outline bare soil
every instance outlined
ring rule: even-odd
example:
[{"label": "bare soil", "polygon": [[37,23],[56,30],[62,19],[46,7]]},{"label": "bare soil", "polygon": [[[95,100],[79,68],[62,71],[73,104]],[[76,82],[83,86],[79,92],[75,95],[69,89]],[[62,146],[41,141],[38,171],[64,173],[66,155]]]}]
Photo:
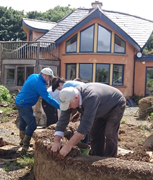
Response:
[{"label": "bare soil", "polygon": [[[146,139],[152,132],[152,122],[138,119],[138,107],[131,107],[126,109],[124,115],[122,119],[121,124],[119,131],[119,141],[118,146],[119,144],[118,156],[117,158],[125,160],[130,160],[146,162],[150,163],[150,157],[145,154],[139,153],[139,151],[142,147],[143,144]],[[13,164],[14,159],[18,158],[20,156],[18,151],[20,147],[18,146],[19,142],[18,118],[17,111],[16,114],[10,115],[8,122],[0,123],[0,139],[0,154],[0,179],[3,180],[36,180],[33,173],[33,169],[28,168],[24,168]],[[55,126],[51,126],[45,129],[47,130],[38,128],[34,134],[34,138],[31,143],[34,149],[34,142],[41,138],[42,139],[46,137],[50,137],[50,141],[46,142],[50,148],[53,141],[53,135]],[[70,138],[74,131],[77,127],[77,123],[70,123],[65,134],[65,142]],[[11,170],[5,172],[6,162],[8,161],[12,161],[12,165]],[[79,150],[74,150],[68,156],[75,157],[80,153]],[[124,155],[122,149],[128,150],[129,152]],[[130,151],[135,151],[131,154]],[[43,132],[38,132],[43,130]],[[48,130],[51,129],[51,131]],[[40,133],[40,137],[39,136]]]}]

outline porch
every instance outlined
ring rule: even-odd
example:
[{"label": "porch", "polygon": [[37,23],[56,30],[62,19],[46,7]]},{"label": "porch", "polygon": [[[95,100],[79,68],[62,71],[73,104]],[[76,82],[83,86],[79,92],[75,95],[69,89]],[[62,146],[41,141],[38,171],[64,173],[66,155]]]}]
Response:
[{"label": "porch", "polygon": [[25,41],[19,42],[20,41],[16,42],[0,42],[0,84],[4,85],[6,87],[11,91],[14,91],[21,88],[23,84],[30,74],[36,73],[40,73],[40,70],[45,67],[49,67],[53,70],[54,74],[60,76],[60,66],[59,51],[58,46],[55,46],[55,43],[49,42],[34,42],[30,41],[30,42]]}]

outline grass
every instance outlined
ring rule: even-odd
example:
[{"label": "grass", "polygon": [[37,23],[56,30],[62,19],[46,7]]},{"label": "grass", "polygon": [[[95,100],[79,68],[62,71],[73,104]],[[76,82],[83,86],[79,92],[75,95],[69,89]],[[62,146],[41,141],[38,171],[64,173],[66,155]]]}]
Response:
[{"label": "grass", "polygon": [[32,170],[34,165],[34,155],[32,154],[28,154],[23,156],[18,157],[15,161],[9,161],[5,162],[3,170],[7,172],[17,169],[21,168],[20,169],[24,168],[28,170]]},{"label": "grass", "polygon": [[5,113],[7,115],[16,111],[11,107],[1,107],[0,110],[2,110],[4,114]]},{"label": "grass", "polygon": [[8,116],[4,115],[3,117],[2,115],[2,120],[0,121],[4,122],[7,122],[8,120]]},{"label": "grass", "polygon": [[10,168],[11,162],[9,161],[4,163],[6,164],[5,165],[4,170],[8,172]]},{"label": "grass", "polygon": [[17,162],[19,164],[23,167],[24,167],[28,169],[32,169],[34,164],[34,155],[33,154],[30,154],[26,155],[20,156],[22,157],[18,159]]},{"label": "grass", "polygon": [[126,122],[123,118],[123,120],[121,120],[120,124],[126,124]]},{"label": "grass", "polygon": [[140,128],[142,130],[147,130],[147,126],[145,125],[141,125]]},{"label": "grass", "polygon": [[7,122],[9,118],[9,115],[14,113],[16,110],[13,109],[13,107],[2,107],[1,106],[0,111],[2,111],[1,123],[2,122]]}]

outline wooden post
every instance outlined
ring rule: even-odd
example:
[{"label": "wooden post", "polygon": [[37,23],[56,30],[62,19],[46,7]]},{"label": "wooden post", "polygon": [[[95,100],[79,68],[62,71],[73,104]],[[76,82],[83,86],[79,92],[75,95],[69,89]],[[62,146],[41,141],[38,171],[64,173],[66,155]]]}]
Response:
[{"label": "wooden post", "polygon": [[0,42],[0,84],[2,84],[2,44]]},{"label": "wooden post", "polygon": [[40,48],[40,42],[38,42],[37,45],[37,49],[36,62],[35,71],[36,69],[36,74],[39,74],[39,62]]}]

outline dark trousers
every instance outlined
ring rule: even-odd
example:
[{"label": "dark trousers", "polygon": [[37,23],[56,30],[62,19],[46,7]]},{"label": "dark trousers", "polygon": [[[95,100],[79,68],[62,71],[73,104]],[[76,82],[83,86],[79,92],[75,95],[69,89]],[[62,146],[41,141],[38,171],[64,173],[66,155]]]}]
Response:
[{"label": "dark trousers", "polygon": [[102,117],[94,120],[94,122],[90,132],[90,142],[91,148],[90,155],[93,155],[107,157],[115,157],[117,156],[118,142],[118,132],[120,125],[120,120],[121,120],[125,109],[126,103],[126,101],[123,101],[115,107],[108,113]]},{"label": "dark trousers", "polygon": [[43,99],[42,100],[42,106],[47,118],[47,126],[49,126],[49,125],[57,123],[58,119],[58,116],[57,109],[49,104]]}]

